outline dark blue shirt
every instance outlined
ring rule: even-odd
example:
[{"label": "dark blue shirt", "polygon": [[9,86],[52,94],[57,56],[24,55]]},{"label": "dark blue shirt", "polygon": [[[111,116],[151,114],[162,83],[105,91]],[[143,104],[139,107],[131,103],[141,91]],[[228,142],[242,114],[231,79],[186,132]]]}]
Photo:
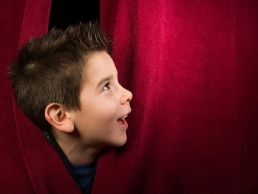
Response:
[{"label": "dark blue shirt", "polygon": [[89,190],[90,192],[93,184],[95,172],[96,165],[96,161],[93,162],[89,164],[81,165],[71,165],[71,168],[78,182],[85,193],[88,193]]}]

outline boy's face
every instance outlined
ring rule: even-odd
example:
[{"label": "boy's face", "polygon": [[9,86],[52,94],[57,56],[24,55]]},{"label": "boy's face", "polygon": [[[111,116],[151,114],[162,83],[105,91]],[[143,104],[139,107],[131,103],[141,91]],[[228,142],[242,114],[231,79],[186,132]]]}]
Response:
[{"label": "boy's face", "polygon": [[75,128],[78,130],[82,139],[87,145],[100,147],[109,146],[120,146],[124,145],[127,139],[126,131],[128,127],[128,125],[124,118],[131,112],[130,104],[129,103],[132,98],[132,93],[124,88],[118,83],[117,70],[111,57],[105,52],[97,52],[90,56],[84,73],[85,81],[80,95],[81,109],[73,112],[73,119]]}]

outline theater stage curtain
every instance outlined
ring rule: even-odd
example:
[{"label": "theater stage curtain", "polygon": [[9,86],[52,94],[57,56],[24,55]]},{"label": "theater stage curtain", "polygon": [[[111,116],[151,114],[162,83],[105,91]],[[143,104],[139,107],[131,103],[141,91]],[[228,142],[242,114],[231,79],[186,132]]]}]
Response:
[{"label": "theater stage curtain", "polygon": [[12,59],[17,53],[18,49],[31,37],[40,35],[48,31],[48,26],[51,4],[51,0],[39,1],[41,0],[0,0],[0,51],[0,113],[0,189],[0,193],[58,193],[80,193],[79,189],[65,168],[62,162],[52,146],[46,140],[39,129],[37,128],[25,117],[17,106],[12,96],[11,85],[7,77],[7,67]]},{"label": "theater stage curtain", "polygon": [[258,19],[258,0],[195,0],[191,1],[185,0],[140,0],[136,1],[128,0],[100,0],[101,21],[108,34],[114,41],[113,57],[119,71],[119,77],[123,85],[132,91],[134,96],[132,102],[132,112],[129,116],[128,142],[124,148],[105,153],[100,160],[94,189],[94,193],[139,193],[143,194],[200,193],[258,193]]}]

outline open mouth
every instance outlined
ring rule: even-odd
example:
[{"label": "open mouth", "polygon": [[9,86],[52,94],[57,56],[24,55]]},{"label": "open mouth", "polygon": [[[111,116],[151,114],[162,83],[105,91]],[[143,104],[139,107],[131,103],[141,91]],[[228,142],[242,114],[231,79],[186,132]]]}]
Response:
[{"label": "open mouth", "polygon": [[124,116],[117,120],[117,121],[119,124],[124,126],[128,126],[128,124],[125,119],[128,115],[126,115]]}]

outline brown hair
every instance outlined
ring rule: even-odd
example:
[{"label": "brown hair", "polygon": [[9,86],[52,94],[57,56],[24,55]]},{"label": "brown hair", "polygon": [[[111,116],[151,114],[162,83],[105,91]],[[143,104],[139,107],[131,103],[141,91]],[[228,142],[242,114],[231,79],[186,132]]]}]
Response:
[{"label": "brown hair", "polygon": [[39,128],[48,130],[50,126],[44,116],[44,112],[47,105],[52,102],[63,104],[67,108],[76,110],[80,108],[80,102],[79,97],[82,85],[84,79],[82,74],[85,68],[85,61],[93,52],[104,51],[111,54],[111,41],[107,39],[103,31],[100,26],[99,21],[92,21],[88,23],[80,23],[69,26],[64,30],[53,28],[46,34],[40,37],[36,37],[31,39],[23,46],[14,60],[9,67],[9,77],[12,83],[14,94],[18,104],[23,111]]}]

